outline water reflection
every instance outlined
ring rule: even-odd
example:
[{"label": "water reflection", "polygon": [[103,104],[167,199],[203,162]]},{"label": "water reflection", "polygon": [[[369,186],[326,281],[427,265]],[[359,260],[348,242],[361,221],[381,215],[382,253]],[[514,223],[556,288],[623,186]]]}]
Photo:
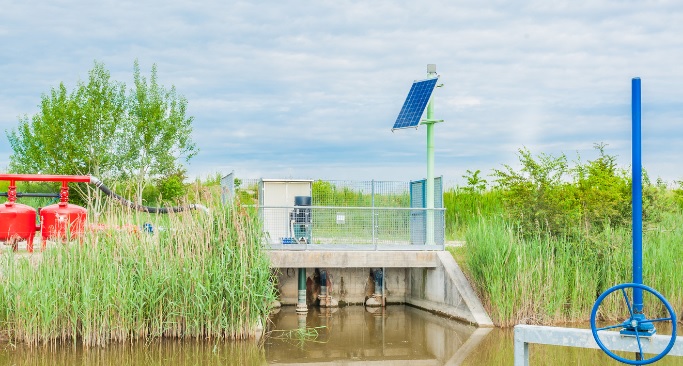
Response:
[{"label": "water reflection", "polygon": [[[385,310],[375,309],[373,314],[360,306],[351,306],[330,311],[311,308],[306,316],[297,316],[293,307],[286,307],[271,317],[270,329],[285,331],[300,329],[316,329],[317,337],[284,337],[270,337],[261,348],[256,342],[197,341],[178,341],[160,340],[127,344],[114,344],[102,349],[84,349],[79,346],[62,345],[31,348],[20,345],[0,344],[0,365],[33,366],[63,365],[126,366],[141,365],[174,366],[264,365],[269,364],[340,365],[451,365],[471,366],[490,365],[513,365],[513,329],[479,329],[407,306],[389,306]],[[538,366],[555,365],[622,365],[598,350],[554,346],[530,345],[530,365]],[[683,357],[668,356],[657,362],[658,366],[683,365]],[[663,335],[668,331],[661,329]]]},{"label": "water reflection", "polygon": [[285,307],[271,318],[270,328],[282,330],[315,329],[318,333],[315,338],[269,337],[261,347],[255,342],[197,341],[182,341],[160,340],[127,344],[112,344],[106,348],[85,349],[78,345],[52,345],[30,348],[26,346],[6,344],[0,346],[0,365],[33,366],[61,365],[128,366],[138,365],[167,366],[195,365],[210,366],[217,365],[316,364],[329,364],[426,365],[459,365],[476,347],[491,329],[483,330],[406,306],[390,306],[385,309],[374,309],[372,313],[359,305],[329,310],[312,308],[306,316],[298,316],[292,307]]},{"label": "water reflection", "polygon": [[437,316],[408,306],[396,305],[385,308],[367,309],[361,306],[353,306],[336,309],[310,309],[308,314],[302,316],[295,313],[294,308],[286,307],[271,317],[273,329],[284,330],[305,329],[317,331],[317,338],[308,340],[295,333],[288,333],[283,337],[281,332],[273,332],[274,337],[269,337],[265,344],[266,359],[269,363],[278,364],[335,363],[343,360],[345,364],[436,365],[456,365],[461,363],[490,329],[481,329]]},{"label": "water reflection", "polygon": [[266,365],[265,352],[254,342],[238,342],[178,341],[158,340],[149,343],[139,342],[124,345],[118,344],[110,345],[106,348],[85,349],[80,346],[61,345],[57,346],[43,346],[31,348],[25,346],[4,344],[0,352],[0,365],[31,366],[73,365],[80,366],[136,366],[140,365],[161,366],[176,366],[195,365],[199,366],[238,365]]},{"label": "water reflection", "polygon": [[[529,364],[535,366],[603,365],[610,366],[625,365],[606,355],[602,350],[581,348],[530,344],[530,355]],[[495,328],[479,344],[476,350],[468,355],[461,366],[500,365],[513,365],[514,349],[514,336],[512,328],[506,329]],[[683,357],[666,356],[655,364],[659,366],[666,366],[683,365]],[[578,328],[590,328],[588,323],[566,325],[567,327]],[[669,329],[658,326],[658,331],[662,334],[671,334]],[[619,353],[622,357],[633,356]],[[678,332],[679,337],[682,332]]]}]

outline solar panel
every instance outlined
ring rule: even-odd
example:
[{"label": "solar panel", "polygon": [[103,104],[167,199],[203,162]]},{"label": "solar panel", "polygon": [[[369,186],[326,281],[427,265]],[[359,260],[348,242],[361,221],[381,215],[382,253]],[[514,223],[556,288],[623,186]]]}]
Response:
[{"label": "solar panel", "polygon": [[412,85],[407,97],[392,129],[391,130],[415,127],[419,124],[420,120],[438,80],[438,77],[419,81],[415,81]]}]

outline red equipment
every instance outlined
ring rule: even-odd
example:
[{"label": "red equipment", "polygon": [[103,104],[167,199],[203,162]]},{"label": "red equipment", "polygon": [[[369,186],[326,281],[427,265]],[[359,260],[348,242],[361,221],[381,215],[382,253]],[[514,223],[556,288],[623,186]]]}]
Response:
[{"label": "red equipment", "polygon": [[[70,240],[79,236],[83,233],[87,214],[86,208],[68,203],[69,191],[68,182],[90,183],[94,185],[106,194],[126,206],[139,211],[157,214],[163,214],[197,209],[208,212],[207,208],[200,204],[191,204],[183,206],[167,207],[150,207],[132,202],[114,193],[97,178],[88,176],[46,175],[20,174],[0,174],[0,180],[10,181],[7,194],[1,193],[8,197],[8,202],[0,206],[0,241],[9,241],[16,248],[16,244],[19,239],[26,239],[28,252],[33,252],[33,240],[36,231],[41,231],[43,242],[42,246],[44,250],[46,239],[53,238]],[[40,226],[35,226],[36,211],[28,206],[15,203],[17,196],[15,181],[28,181],[61,182],[62,186],[59,194],[60,202],[54,205],[48,206],[40,210]],[[40,194],[32,194],[40,196],[45,197]],[[53,197],[53,193],[47,196]]]},{"label": "red equipment", "polygon": [[87,210],[83,207],[62,202],[42,208],[40,212],[41,231],[43,243],[49,238],[54,238],[70,240],[79,236],[84,232],[84,226],[87,215]]},{"label": "red equipment", "polygon": [[[68,182],[91,182],[90,176],[31,175],[15,174],[0,174],[0,180],[10,181],[7,194],[8,200],[4,205],[0,205],[0,240],[12,243],[15,250],[18,239],[23,239],[27,240],[27,250],[33,253],[33,241],[36,231],[41,231],[43,241],[42,248],[45,249],[45,240],[53,238],[69,240],[78,236],[83,233],[87,212],[85,208],[68,203]],[[26,205],[15,203],[17,197],[16,188],[16,181],[35,181],[62,182],[60,194],[60,203],[43,208],[40,212],[41,226],[35,226],[36,210]]]},{"label": "red equipment", "polygon": [[10,243],[16,251],[19,239],[27,240],[27,249],[32,252],[33,246],[33,241],[36,230],[36,210],[29,206],[12,202],[6,202],[0,206],[0,241],[4,241]]}]

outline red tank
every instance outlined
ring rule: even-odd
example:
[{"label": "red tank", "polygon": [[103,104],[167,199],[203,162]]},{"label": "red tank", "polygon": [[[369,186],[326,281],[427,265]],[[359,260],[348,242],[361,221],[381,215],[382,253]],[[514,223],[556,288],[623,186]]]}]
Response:
[{"label": "red tank", "polygon": [[18,240],[23,239],[27,241],[27,251],[33,252],[33,240],[35,235],[36,229],[35,221],[36,217],[36,210],[30,206],[9,202],[0,205],[0,241],[11,243],[16,251]]},{"label": "red tank", "polygon": [[70,240],[81,235],[83,232],[87,214],[87,210],[82,207],[64,202],[44,207],[40,210],[41,232],[44,243],[46,239],[60,239]]}]

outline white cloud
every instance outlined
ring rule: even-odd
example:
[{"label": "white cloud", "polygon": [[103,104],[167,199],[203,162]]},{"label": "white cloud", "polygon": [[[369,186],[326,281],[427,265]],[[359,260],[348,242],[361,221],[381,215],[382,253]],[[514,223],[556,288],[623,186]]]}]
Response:
[{"label": "white cloud", "polygon": [[[199,3],[180,1],[107,1],[94,5],[81,0],[50,2],[9,2],[0,14],[0,43],[6,51],[0,63],[0,132],[15,127],[18,114],[36,113],[39,96],[62,81],[70,87],[86,77],[94,59],[105,62],[115,79],[131,83],[133,59],[139,59],[144,73],[156,62],[161,83],[174,86],[189,99],[189,110],[195,117],[195,138],[202,151],[190,166],[190,172],[203,176],[217,169],[272,174],[341,175],[333,178],[379,179],[424,174],[424,130],[393,134],[389,131],[412,80],[424,77],[426,63],[436,63],[445,87],[436,91],[436,114],[447,122],[437,126],[437,170],[458,178],[465,169],[486,171],[514,160],[514,154],[522,145],[549,153],[590,151],[594,142],[606,141],[625,167],[630,157],[630,77],[643,77],[644,151],[652,149],[657,161],[644,164],[666,180],[683,179],[683,171],[674,164],[683,159],[676,136],[682,136],[683,69],[678,66],[683,55],[683,6],[673,1],[643,2],[599,1],[536,1],[519,4],[496,1],[358,2],[354,1],[286,2],[207,1]],[[11,153],[4,137],[0,135],[0,166]]]}]

